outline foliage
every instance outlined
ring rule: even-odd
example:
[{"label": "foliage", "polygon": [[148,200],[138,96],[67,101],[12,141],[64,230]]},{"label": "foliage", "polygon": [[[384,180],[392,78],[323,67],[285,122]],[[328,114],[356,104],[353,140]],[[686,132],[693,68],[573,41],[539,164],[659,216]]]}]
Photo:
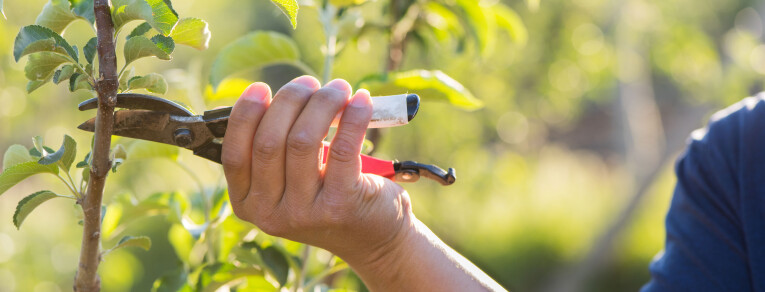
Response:
[{"label": "foliage", "polygon": [[[199,192],[189,197],[180,192],[159,192],[140,200],[128,195],[120,196],[102,208],[102,232],[105,242],[124,233],[128,225],[140,218],[160,214],[172,225],[168,239],[182,264],[154,282],[154,290],[181,290],[212,291],[227,285],[267,288],[317,286],[324,278],[341,271],[348,266],[332,257],[324,272],[307,271],[311,253],[295,254],[300,250],[310,251],[296,242],[287,244],[262,234],[253,237],[249,227],[232,217],[225,190],[221,186],[207,187],[199,179],[192,169],[179,160],[177,148],[136,140],[126,148],[119,144],[112,149],[110,158],[113,172],[128,161],[163,158],[174,162],[197,182]],[[27,88],[30,93],[52,80],[56,85],[68,81],[70,92],[84,89],[93,93],[98,75],[97,53],[98,40],[94,36],[82,45],[82,58],[78,46],[72,45],[61,35],[72,22],[82,19],[92,27],[94,23],[93,1],[50,0],[37,17],[36,24],[22,27],[16,38],[13,53],[16,62],[28,55],[25,73],[29,81]],[[114,0],[112,4],[111,16],[118,36],[134,19],[140,23],[126,34],[122,49],[124,59],[119,72],[119,92],[143,89],[153,93],[165,94],[168,90],[168,81],[159,73],[135,75],[134,62],[153,56],[160,60],[171,60],[177,44],[201,50],[208,48],[211,35],[207,22],[197,18],[180,18],[168,0]],[[42,139],[34,138],[35,149],[27,150],[23,145],[12,145],[4,155],[4,170],[0,176],[1,193],[34,174],[47,172],[56,175],[72,195],[60,195],[52,191],[38,191],[21,200],[13,217],[17,228],[36,207],[49,200],[59,197],[82,200],[92,161],[89,153],[72,169],[76,154],[76,141],[67,135],[59,151],[53,151],[43,145]],[[292,65],[308,74],[316,75],[317,71],[302,60],[301,49],[320,50],[316,47],[302,48],[289,36],[275,32],[255,31],[240,38],[222,49],[213,63],[210,74],[211,95],[241,91],[240,84],[226,79],[232,75],[254,70],[259,71],[278,64]],[[441,100],[466,109],[477,109],[482,105],[467,89],[441,71],[414,70],[406,72],[383,72],[367,79],[365,85],[379,93],[419,92],[427,100]],[[364,30],[348,28],[346,10],[357,10],[366,1],[332,1],[319,8],[328,48],[335,48],[339,42],[357,38]],[[124,236],[113,247],[102,252],[108,254],[124,247],[133,246],[151,250],[151,239],[146,236]],[[298,2],[274,0],[295,28],[297,23]],[[327,82],[331,78],[333,61],[340,51],[325,48],[322,81]],[[488,24],[481,20],[481,26],[476,28],[474,38],[484,51],[488,49]],[[468,2],[459,7],[475,12],[463,19],[471,24],[489,13]],[[497,18],[508,27],[521,25],[506,18]],[[391,31],[397,34],[409,34],[413,27]],[[77,182],[70,172],[82,169]],[[408,21],[403,14],[392,19],[397,22]],[[409,6],[418,7],[424,4],[411,2]],[[512,15],[509,9],[505,8],[505,14]]]},{"label": "foliage", "polygon": [[[138,59],[122,70],[121,90],[144,91],[128,85],[134,77],[160,74],[167,85],[165,97],[186,103],[198,111],[220,105],[229,105],[252,80],[267,81],[274,89],[299,74],[324,75],[326,32],[320,14],[335,29],[337,44],[329,76],[348,79],[354,85],[411,72],[444,72],[485,106],[473,112],[456,111],[441,92],[425,98],[447,103],[426,103],[411,126],[387,130],[375,146],[379,156],[435,162],[458,169],[460,180],[447,189],[425,183],[407,184],[416,214],[449,243],[510,289],[535,291],[551,280],[551,272],[576,261],[621,208],[625,192],[632,187],[627,167],[621,160],[618,113],[613,112],[618,82],[632,76],[617,72],[617,57],[632,51],[617,47],[618,23],[630,23],[626,37],[651,46],[646,55],[625,54],[630,62],[646,65],[667,125],[702,126],[701,118],[679,109],[706,112],[702,107],[718,107],[762,88],[763,51],[759,33],[744,22],[753,14],[745,1],[622,1],[629,11],[641,12],[618,18],[610,1],[590,1],[499,1],[506,5],[478,7],[497,1],[422,1],[418,12],[404,18],[412,1],[401,1],[394,16],[388,1],[328,1],[337,8],[333,14],[322,5],[300,5],[297,28],[269,1],[175,2],[179,18],[174,31],[165,35],[142,18],[123,24],[118,41],[120,66],[127,37],[164,35],[174,39],[173,62],[162,62],[150,57]],[[229,280],[241,290],[274,290],[279,278],[264,266],[256,248],[245,248],[240,243],[251,242],[282,249],[289,264],[287,287],[293,286],[304,257],[301,245],[266,236],[230,215],[205,230],[206,214],[215,222],[224,201],[219,168],[174,147],[126,139],[114,139],[126,148],[127,158],[108,182],[103,245],[111,249],[126,235],[147,235],[153,240],[150,251],[133,248],[114,250],[104,259],[102,277],[105,291],[196,289],[200,280],[220,283]],[[39,43],[52,60],[65,59],[48,79],[29,81],[30,96],[23,97],[24,64],[0,63],[0,147],[11,146],[3,159],[3,168],[24,160],[39,168],[28,150],[28,133],[40,133],[52,142],[68,132],[82,146],[70,174],[77,183],[85,173],[88,136],[73,129],[75,123],[92,116],[74,111],[77,102],[90,97],[90,77],[96,72],[95,43],[87,17],[67,16],[73,23],[57,33],[72,47],[79,47],[79,65],[54,36]],[[0,280],[18,290],[43,289],[54,284],[68,291],[77,261],[77,217],[69,209],[70,200],[51,199],[25,218],[21,231],[12,233],[15,204],[0,204],[6,219],[0,227]],[[671,190],[671,170],[669,166],[618,245],[620,251],[607,265],[608,272],[592,281],[593,291],[635,290],[647,280],[646,265],[663,244],[662,221]],[[297,49],[296,59],[306,67],[281,63],[244,67],[222,78],[214,91],[209,70],[225,46],[263,29],[291,40]],[[341,261],[315,249],[310,253],[304,287],[363,289]],[[46,1],[4,1],[9,20],[0,22],[0,57],[14,58],[13,36],[38,14]],[[43,188],[62,195],[71,193],[50,170],[30,178],[6,192],[0,199],[13,203]],[[392,22],[407,33],[403,60],[397,69],[386,69]],[[208,37],[201,26],[178,29],[186,14],[206,19],[215,38],[202,53],[179,45],[197,48]],[[682,140],[690,129],[680,127],[666,136]],[[79,91],[69,96],[60,88],[44,85],[51,81]],[[182,30],[200,36],[181,44]],[[486,21],[470,21],[466,17],[483,14]],[[203,196],[216,203],[206,212]],[[56,172],[68,179],[55,162]],[[495,39],[479,39],[484,33]],[[374,88],[375,96],[386,92]]]}]

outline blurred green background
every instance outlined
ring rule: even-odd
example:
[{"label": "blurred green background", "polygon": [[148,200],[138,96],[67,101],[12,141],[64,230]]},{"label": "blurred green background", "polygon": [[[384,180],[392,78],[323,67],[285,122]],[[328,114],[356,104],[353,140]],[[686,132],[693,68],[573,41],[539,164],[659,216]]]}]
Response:
[{"label": "blurred green background", "polygon": [[[765,71],[765,45],[763,39],[765,5],[753,0],[549,0],[501,1],[518,12],[529,35],[525,44],[497,34],[492,49],[478,53],[474,47],[457,44],[429,44],[427,38],[409,44],[401,70],[420,68],[445,71],[485,103],[485,108],[466,112],[445,103],[425,102],[412,125],[383,130],[374,155],[385,158],[418,161],[456,168],[458,183],[446,188],[429,181],[405,185],[413,200],[414,213],[450,245],[461,252],[508,289],[522,291],[633,291],[649,280],[648,263],[664,246],[663,222],[674,184],[672,166],[691,130],[702,126],[712,112],[762,90]],[[208,50],[202,52],[185,47],[177,48],[172,61],[136,61],[136,72],[158,72],[166,76],[171,90],[164,97],[185,103],[199,112],[220,105],[233,105],[236,96],[203,99],[210,63],[223,46],[252,30],[273,30],[294,36],[306,63],[321,69],[322,31],[317,27],[317,10],[301,6],[296,31],[276,7],[265,0],[185,1],[172,3],[179,14],[208,20],[213,36]],[[18,231],[11,220],[17,201],[55,179],[38,175],[0,197],[0,291],[70,291],[79,253],[81,227],[77,224],[79,211],[68,201],[52,201],[33,213]],[[70,94],[64,86],[47,85],[29,95],[25,92],[24,61],[15,63],[11,54],[14,38],[20,27],[32,23],[46,0],[8,0],[4,2],[7,20],[0,20],[0,150],[17,143],[31,147],[31,136],[42,135],[49,145],[58,145],[65,133],[84,145],[91,137],[75,127],[94,113],[78,112],[75,105],[91,96],[85,92]],[[155,244],[150,251],[124,249],[109,255],[100,268],[105,291],[144,291],[177,260],[167,240],[168,223],[157,215],[133,222],[125,233],[148,234]],[[108,178],[105,202],[123,192],[142,198],[154,192],[177,190],[195,191],[187,173],[170,162],[128,159],[120,171]],[[345,44],[331,75],[354,83],[385,66],[387,43],[382,33],[373,31]],[[222,183],[222,169],[185,151],[180,157],[206,184]],[[294,68],[278,66],[240,77],[268,82],[275,89],[302,73]],[[83,44],[93,35],[85,22],[75,22],[65,33],[70,43]],[[380,21],[382,3],[369,3],[360,10],[367,24]],[[78,158],[88,151],[81,146]],[[131,142],[115,138],[115,143]]]}]

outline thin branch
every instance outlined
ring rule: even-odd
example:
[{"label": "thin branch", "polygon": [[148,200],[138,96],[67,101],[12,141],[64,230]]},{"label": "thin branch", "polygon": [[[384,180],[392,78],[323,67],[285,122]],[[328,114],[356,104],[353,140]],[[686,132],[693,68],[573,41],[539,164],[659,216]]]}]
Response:
[{"label": "thin branch", "polygon": [[115,34],[108,0],[94,0],[94,9],[96,21],[98,45],[99,67],[100,76],[96,82],[95,88],[98,95],[98,109],[96,117],[95,134],[91,170],[86,195],[80,201],[84,215],[83,224],[83,235],[79,267],[75,277],[74,290],[78,292],[89,291],[100,291],[100,280],[97,274],[98,266],[100,259],[101,211],[101,204],[106,178],[111,167],[109,154],[114,121],[114,109],[118,84],[115,45]]}]

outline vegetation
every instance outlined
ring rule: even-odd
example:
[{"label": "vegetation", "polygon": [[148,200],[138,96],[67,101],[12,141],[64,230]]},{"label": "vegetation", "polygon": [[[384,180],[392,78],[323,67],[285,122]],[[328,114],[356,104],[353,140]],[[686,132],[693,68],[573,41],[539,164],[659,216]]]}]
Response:
[{"label": "vegetation", "polygon": [[[597,0],[528,2],[451,0],[300,1],[196,1],[115,0],[99,14],[112,19],[114,31],[105,30],[92,1],[0,1],[6,20],[0,22],[0,148],[6,149],[0,181],[0,215],[0,282],[11,291],[63,291],[82,281],[83,292],[94,287],[81,278],[95,273],[95,267],[77,273],[82,233],[84,261],[99,264],[100,288],[106,291],[213,291],[219,288],[241,291],[269,291],[279,288],[365,290],[342,261],[327,252],[263,234],[230,214],[221,168],[175,147],[100,134],[95,138],[74,128],[94,113],[76,111],[76,104],[95,95],[107,101],[116,92],[145,91],[184,103],[197,112],[232,103],[252,80],[266,81],[276,88],[298,75],[311,74],[323,81],[341,77],[378,95],[408,91],[419,93],[426,101],[416,120],[409,126],[368,133],[376,156],[435,162],[458,169],[458,183],[446,188],[428,181],[407,185],[417,215],[436,232],[508,288],[516,290],[634,290],[647,280],[647,264],[663,245],[662,221],[671,192],[671,162],[690,130],[701,125],[710,111],[762,89],[765,48],[760,42],[763,14],[746,1]],[[105,190],[100,200],[99,180]]]}]

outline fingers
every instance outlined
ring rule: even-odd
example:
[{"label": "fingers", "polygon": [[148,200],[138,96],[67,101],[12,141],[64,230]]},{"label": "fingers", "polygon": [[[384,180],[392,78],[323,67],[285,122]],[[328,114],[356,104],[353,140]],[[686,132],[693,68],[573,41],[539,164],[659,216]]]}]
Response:
[{"label": "fingers", "polygon": [[222,149],[222,154],[221,158],[229,188],[231,202],[237,203],[245,199],[250,187],[251,161],[253,138],[260,121],[270,102],[271,92],[269,87],[263,83],[254,83],[247,88],[235,104],[230,115]]},{"label": "fingers", "polygon": [[313,201],[321,183],[320,170],[321,154],[323,146],[322,142],[327,133],[331,123],[338,112],[347,104],[351,94],[351,86],[344,80],[337,79],[330,82],[312,96],[293,126],[287,139],[286,170],[287,200],[293,200],[298,203],[308,203]]},{"label": "fingers", "polygon": [[285,185],[285,150],[288,133],[309,99],[320,87],[320,83],[315,78],[308,76],[303,76],[295,79],[281,88],[276,94],[272,102],[260,123],[253,142],[252,170],[251,177],[253,187],[249,193],[262,197],[253,203],[273,206],[281,200]]},{"label": "fingers", "polygon": [[333,141],[331,142],[324,179],[325,188],[332,190],[343,190],[348,188],[348,186],[357,186],[361,175],[361,165],[360,154],[366,130],[372,115],[372,105],[369,92],[362,89],[355,94],[346,108],[345,108]]}]

